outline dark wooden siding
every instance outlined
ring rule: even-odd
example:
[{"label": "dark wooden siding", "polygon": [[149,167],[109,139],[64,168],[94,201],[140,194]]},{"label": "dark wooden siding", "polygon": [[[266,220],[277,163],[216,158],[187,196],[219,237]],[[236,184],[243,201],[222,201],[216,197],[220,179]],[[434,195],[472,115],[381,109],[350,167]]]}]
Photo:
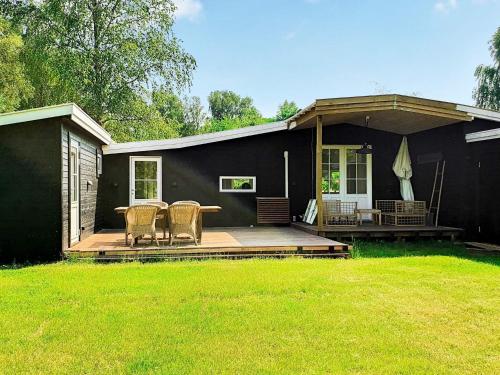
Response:
[{"label": "dark wooden siding", "polygon": [[80,217],[81,239],[88,237],[98,229],[102,221],[101,210],[99,209],[100,197],[98,194],[100,178],[97,178],[97,152],[102,153],[100,143],[92,137],[67,121],[62,125],[62,188],[61,192],[62,198],[62,245],[63,249],[67,249],[69,242],[70,214],[69,199],[69,147],[70,139],[77,141],[80,146]]},{"label": "dark wooden siding", "polygon": [[61,248],[61,206],[60,185],[61,167],[60,120],[53,119],[29,123],[0,126],[0,211],[2,215],[0,222],[0,258],[1,262],[22,261],[37,261],[55,259],[59,256]]},{"label": "dark wooden siding", "polygon": [[[222,213],[205,215],[204,223],[209,226],[247,226],[256,224],[256,197],[284,196],[284,151],[289,151],[289,181],[290,215],[299,215],[304,213],[309,199],[314,196],[314,169],[315,139],[314,129],[296,131],[284,131],[176,150],[139,153],[134,155],[162,156],[163,166],[163,200],[169,202],[185,199],[194,199],[203,204],[212,204],[221,205],[223,209]],[[399,194],[398,180],[392,173],[392,163],[402,137],[393,134],[347,125],[339,125],[324,128],[325,144],[360,144],[366,140],[374,145],[373,170],[373,199],[382,199],[393,198],[395,194]],[[119,154],[104,156],[103,191],[103,226],[107,228],[117,228],[124,226],[123,219],[114,214],[113,207],[129,204],[129,157],[135,154]],[[257,193],[219,193],[219,179],[221,175],[250,176],[257,176]]]},{"label": "dark wooden siding", "polygon": [[477,131],[486,130],[498,127],[498,123],[484,120],[473,120],[475,121],[455,124],[410,135],[408,141],[413,164],[414,176],[412,180],[416,199],[429,201],[431,196],[436,166],[435,162],[426,162],[418,163],[419,159],[425,159],[425,156],[430,154],[441,155],[446,162],[446,166],[442,194],[441,206],[439,223],[442,225],[453,226],[466,229],[466,238],[473,238],[477,230],[476,185],[479,181],[479,175],[476,169],[477,163],[471,151],[471,146],[465,143],[465,134]]}]

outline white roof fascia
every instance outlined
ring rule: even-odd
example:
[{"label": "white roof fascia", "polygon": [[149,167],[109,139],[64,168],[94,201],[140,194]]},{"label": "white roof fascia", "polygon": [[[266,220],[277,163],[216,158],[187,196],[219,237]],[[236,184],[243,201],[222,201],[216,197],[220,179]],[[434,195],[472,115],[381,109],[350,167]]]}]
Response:
[{"label": "white roof fascia", "polygon": [[250,126],[243,128],[236,129],[179,138],[162,140],[135,142],[121,143],[114,143],[108,146],[103,147],[103,154],[111,154],[130,153],[161,150],[176,149],[189,147],[235,139],[256,135],[270,133],[287,129],[286,122],[279,122],[260,125]]},{"label": "white roof fascia", "polygon": [[483,141],[496,139],[500,139],[500,128],[496,128],[498,129],[494,129],[482,131],[471,133],[465,135],[465,139],[467,143],[470,143]]},{"label": "white roof fascia", "polygon": [[475,118],[484,119],[492,121],[500,122],[500,112],[491,110],[484,109],[476,107],[457,104],[456,109],[460,111],[466,112],[469,116],[471,116]]},{"label": "white roof fascia", "polygon": [[105,144],[109,144],[112,143],[111,135],[79,107],[73,103],[68,103],[59,105],[37,108],[13,112],[0,114],[0,126],[9,125],[59,117],[68,117],[80,127],[100,140]]}]

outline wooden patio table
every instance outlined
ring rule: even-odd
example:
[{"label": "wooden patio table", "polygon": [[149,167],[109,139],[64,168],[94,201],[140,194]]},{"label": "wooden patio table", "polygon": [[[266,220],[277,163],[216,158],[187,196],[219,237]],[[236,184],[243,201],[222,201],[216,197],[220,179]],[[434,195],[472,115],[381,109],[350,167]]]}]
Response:
[{"label": "wooden patio table", "polygon": [[362,218],[363,214],[371,214],[372,216],[372,220],[373,222],[379,224],[377,225],[382,225],[381,210],[377,209],[357,209],[356,212],[360,226],[362,223]]},{"label": "wooden patio table", "polygon": [[[201,244],[202,234],[202,218],[204,213],[216,213],[221,211],[223,207],[217,206],[200,206],[200,213],[197,220],[197,234],[198,240]],[[128,207],[126,206],[120,206],[122,207],[117,207],[113,210],[118,214],[124,215]],[[159,215],[168,215],[168,207],[160,207],[157,213]],[[163,220],[163,239],[166,239],[166,234],[167,220]],[[126,227],[125,230],[126,232]]]}]

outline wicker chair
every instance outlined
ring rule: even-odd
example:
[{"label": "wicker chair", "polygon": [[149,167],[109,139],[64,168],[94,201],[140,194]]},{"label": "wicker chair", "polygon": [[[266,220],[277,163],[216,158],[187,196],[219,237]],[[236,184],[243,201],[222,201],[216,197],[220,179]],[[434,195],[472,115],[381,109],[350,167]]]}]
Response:
[{"label": "wicker chair", "polygon": [[342,226],[354,226],[358,224],[357,209],[357,202],[345,202],[338,200],[328,200],[324,202],[325,212],[324,221],[325,219],[325,225]]},{"label": "wicker chair", "polygon": [[132,248],[136,239],[141,238],[145,235],[151,235],[151,245],[155,240],[157,247],[159,244],[156,235],[156,230],[155,226],[158,207],[157,205],[136,205],[128,208],[125,212],[126,228],[125,241],[128,245],[128,236],[131,235],[132,239],[130,246]]},{"label": "wicker chair", "polygon": [[[166,230],[168,226],[168,213],[161,213],[156,215],[156,219],[159,224],[160,224],[163,231],[163,239],[167,238],[166,237]],[[168,207],[168,203],[160,201],[151,201],[146,203],[149,205],[154,205],[158,206],[162,209],[167,209]]]},{"label": "wicker chair", "polygon": [[186,234],[192,237],[196,245],[198,245],[198,240],[199,236],[197,223],[200,212],[200,203],[193,201],[180,201],[174,203],[168,207],[169,225],[169,244],[172,245],[175,238],[182,234]]}]

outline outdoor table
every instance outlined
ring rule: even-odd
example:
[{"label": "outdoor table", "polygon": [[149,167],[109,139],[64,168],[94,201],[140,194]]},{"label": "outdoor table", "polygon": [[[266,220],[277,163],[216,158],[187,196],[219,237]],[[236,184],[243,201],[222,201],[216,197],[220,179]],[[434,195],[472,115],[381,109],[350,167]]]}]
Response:
[{"label": "outdoor table", "polygon": [[[202,234],[202,218],[204,213],[216,213],[221,211],[223,207],[217,206],[200,206],[200,213],[197,219],[197,234],[198,240],[201,244]],[[118,214],[124,215],[128,207],[126,206],[120,206],[122,207],[117,207],[113,210]],[[159,205],[158,215],[168,215],[168,207],[160,207]],[[167,225],[168,220],[163,220],[163,239],[165,239],[166,228],[168,224]]]},{"label": "outdoor table", "polygon": [[358,221],[360,225],[362,224],[362,220],[363,214],[371,214],[373,223],[375,223],[382,226],[381,210],[377,209],[356,209],[356,213],[358,217]]}]

